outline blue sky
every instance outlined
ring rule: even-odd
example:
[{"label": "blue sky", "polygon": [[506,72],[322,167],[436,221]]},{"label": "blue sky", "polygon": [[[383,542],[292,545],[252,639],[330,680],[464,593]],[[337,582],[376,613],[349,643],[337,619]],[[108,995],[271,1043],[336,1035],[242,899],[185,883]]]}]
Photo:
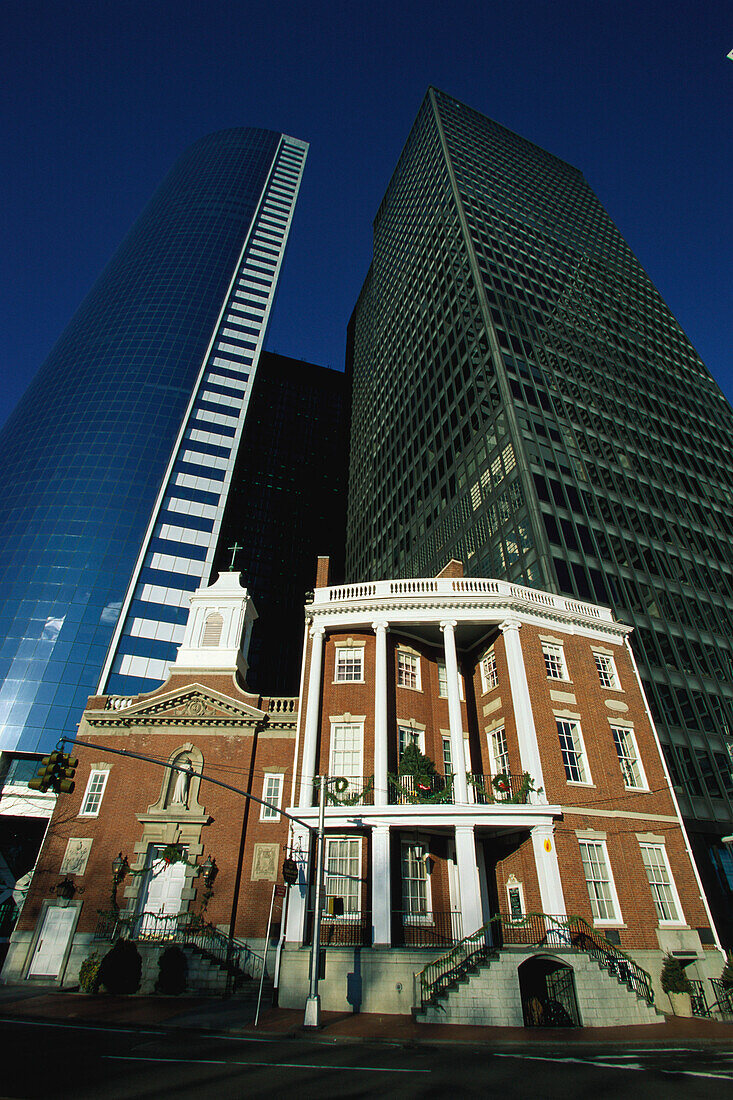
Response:
[{"label": "blue sky", "polygon": [[725,58],[733,43],[733,9],[718,0],[697,4],[658,0],[568,0],[563,4],[533,0],[421,0],[258,4],[231,0],[5,0],[3,4],[0,187],[2,250],[0,297],[3,349],[0,421],[4,420],[105,263],[175,158],[201,134],[232,125],[255,125],[287,132],[312,143],[269,339],[271,349],[318,363],[342,367],[346,324],[370,260],[372,219],[428,84],[434,84],[582,169],[729,399],[733,398],[731,279],[731,158],[733,63]]}]

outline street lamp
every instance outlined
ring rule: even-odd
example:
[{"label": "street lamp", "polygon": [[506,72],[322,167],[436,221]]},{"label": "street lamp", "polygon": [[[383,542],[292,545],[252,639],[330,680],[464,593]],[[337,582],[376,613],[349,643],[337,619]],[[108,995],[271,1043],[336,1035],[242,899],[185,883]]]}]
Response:
[{"label": "street lamp", "polygon": [[320,996],[318,991],[320,951],[321,913],[325,847],[325,806],[328,777],[322,776],[318,778],[319,784],[319,816],[317,840],[316,875],[316,887],[314,907],[314,924],[312,940],[310,966],[310,986],[305,1008],[304,1027],[315,1027],[320,1026]]},{"label": "street lamp", "polygon": [[60,881],[54,888],[54,892],[58,900],[59,907],[67,908],[76,891],[76,887],[73,881],[67,876],[64,880]]},{"label": "street lamp", "polygon": [[112,880],[113,884],[112,893],[112,907],[116,913],[119,908],[117,901],[117,890],[118,886],[130,869],[127,857],[120,852],[112,861]]}]

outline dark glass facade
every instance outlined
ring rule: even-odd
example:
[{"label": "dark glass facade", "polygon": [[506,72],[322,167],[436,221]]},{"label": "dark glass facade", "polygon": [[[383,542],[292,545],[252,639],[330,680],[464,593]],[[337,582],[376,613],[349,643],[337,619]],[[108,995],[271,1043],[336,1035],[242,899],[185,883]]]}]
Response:
[{"label": "dark glass facade", "polygon": [[0,747],[32,750],[51,747],[60,734],[72,735],[88,694],[94,692],[169,459],[282,135],[262,130],[232,129],[202,138],[179,159],[77,312],[0,435]]},{"label": "dark glass facade", "polygon": [[733,895],[722,835],[732,832],[733,652],[733,411],[580,171],[442,93],[429,90],[374,222],[374,259],[349,327],[348,367],[354,381],[346,579],[434,575],[451,556],[463,560],[468,574],[505,578],[611,606],[617,617],[634,625],[634,648],[705,881],[723,933]]},{"label": "dark glass facade", "polygon": [[330,556],[332,576],[343,576],[347,455],[345,374],[264,351],[260,359],[228,498],[213,573],[229,568],[235,543],[243,548],[236,553],[235,564],[253,598],[259,617],[252,634],[247,680],[253,691],[273,695],[298,695],[304,628],[303,606],[306,592],[314,587],[317,556]]}]

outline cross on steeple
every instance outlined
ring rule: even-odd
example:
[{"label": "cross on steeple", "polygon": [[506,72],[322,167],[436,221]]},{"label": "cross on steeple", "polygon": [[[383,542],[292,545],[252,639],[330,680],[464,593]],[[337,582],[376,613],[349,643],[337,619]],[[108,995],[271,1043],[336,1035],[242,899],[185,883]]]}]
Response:
[{"label": "cross on steeple", "polygon": [[227,548],[228,550],[232,551],[232,557],[231,562],[229,567],[229,571],[234,571],[234,564],[236,553],[244,547],[235,542],[233,545]]}]

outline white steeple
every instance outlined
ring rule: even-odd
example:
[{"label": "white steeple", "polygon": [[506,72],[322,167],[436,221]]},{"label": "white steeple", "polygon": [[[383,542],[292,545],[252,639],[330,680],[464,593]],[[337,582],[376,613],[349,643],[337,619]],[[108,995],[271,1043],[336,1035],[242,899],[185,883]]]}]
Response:
[{"label": "white steeple", "polygon": [[257,614],[249,593],[240,583],[241,573],[228,571],[221,573],[212,585],[198,588],[190,597],[190,609],[183,641],[170,671],[179,671],[183,669],[232,670],[236,668],[244,678],[247,668],[247,657],[253,624]]}]

